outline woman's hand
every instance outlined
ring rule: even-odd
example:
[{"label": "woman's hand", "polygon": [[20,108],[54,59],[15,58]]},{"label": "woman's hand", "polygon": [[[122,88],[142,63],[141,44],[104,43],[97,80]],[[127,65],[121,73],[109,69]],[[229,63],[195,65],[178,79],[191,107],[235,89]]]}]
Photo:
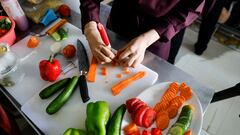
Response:
[{"label": "woman's hand", "polygon": [[94,57],[97,59],[100,64],[109,63],[115,58],[115,56],[113,52],[112,53],[111,48],[107,47],[103,42],[100,35],[98,30],[97,27],[97,23],[93,21],[90,22],[85,25],[84,31],[84,35],[85,34],[90,46],[90,48]]},{"label": "woman's hand", "polygon": [[137,37],[132,40],[124,47],[118,51],[117,56],[117,60],[120,64],[124,66],[128,66],[135,67],[143,61],[146,49],[148,47],[153,43],[159,39],[160,37],[156,31],[152,29],[152,30],[149,31]]}]

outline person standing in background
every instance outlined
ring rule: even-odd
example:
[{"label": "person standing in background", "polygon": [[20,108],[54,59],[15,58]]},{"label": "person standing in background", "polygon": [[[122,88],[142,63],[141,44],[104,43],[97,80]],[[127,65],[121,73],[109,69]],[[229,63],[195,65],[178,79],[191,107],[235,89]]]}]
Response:
[{"label": "person standing in background", "polygon": [[[198,35],[198,39],[194,46],[195,50],[195,54],[200,55],[204,54],[203,53],[207,48],[207,46],[216,28],[216,24],[217,24],[219,19],[220,23],[224,23],[229,17],[230,15],[230,11],[226,10],[229,9],[231,4],[233,0],[215,0],[215,2],[214,4],[214,0],[206,0],[204,11],[205,11],[202,16],[202,20],[200,26],[199,34]],[[222,16],[219,15],[223,14],[222,15]]]},{"label": "person standing in background", "polygon": [[89,43],[91,50],[93,54],[97,59],[99,63],[106,63],[111,62],[114,58],[120,63],[125,66],[133,66],[133,67],[142,62],[146,49],[157,55],[162,58],[169,61],[169,62],[174,63],[175,58],[181,43],[177,42],[179,45],[171,45],[171,40],[176,36],[177,32],[183,35],[178,36],[177,39],[183,37],[184,31],[180,32],[182,30],[196,20],[202,11],[205,0],[160,0],[162,1],[156,0],[133,0],[114,0],[107,24],[108,28],[120,35],[126,37],[131,40],[131,41],[120,49],[117,54],[117,58],[110,48],[106,47],[101,39],[100,35],[97,29],[97,23],[100,23],[99,16],[99,12],[100,4],[101,0],[80,0],[80,8],[82,15],[82,28],[85,35]]}]

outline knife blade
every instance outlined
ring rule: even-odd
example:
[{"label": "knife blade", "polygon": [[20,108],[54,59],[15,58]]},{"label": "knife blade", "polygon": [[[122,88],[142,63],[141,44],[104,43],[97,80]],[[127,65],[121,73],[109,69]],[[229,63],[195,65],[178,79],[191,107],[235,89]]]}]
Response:
[{"label": "knife blade", "polygon": [[81,97],[83,102],[85,103],[86,102],[91,99],[90,98],[88,92],[88,88],[86,80],[86,76],[85,76],[87,73],[89,69],[89,62],[86,50],[82,42],[78,39],[77,42],[77,52],[79,68],[80,75],[78,83],[80,90]]}]

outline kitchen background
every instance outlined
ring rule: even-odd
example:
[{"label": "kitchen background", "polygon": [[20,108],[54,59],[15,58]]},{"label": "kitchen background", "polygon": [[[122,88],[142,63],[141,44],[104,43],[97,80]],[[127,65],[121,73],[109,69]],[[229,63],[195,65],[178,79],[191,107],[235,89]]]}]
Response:
[{"label": "kitchen background", "polygon": [[[230,18],[228,20],[225,24],[220,24],[217,26],[217,30],[209,44],[207,49],[202,56],[198,56],[193,53],[194,49],[194,45],[197,40],[198,28],[200,20],[196,21],[193,25],[188,28],[185,34],[183,44],[177,57],[175,65],[184,71],[188,73],[204,84],[215,89],[216,92],[232,86],[239,82],[240,78],[240,22],[240,2],[233,6]],[[240,126],[240,97],[235,97],[233,98],[214,103],[210,105],[205,113],[203,127],[203,131],[200,135],[239,135],[240,131],[239,124]],[[73,11],[80,13],[79,8],[79,0],[64,0],[64,2],[70,6]],[[27,134],[31,134],[31,130],[22,119],[16,119],[21,126],[20,128]],[[103,4],[111,5],[111,0],[105,0]],[[24,2],[24,0],[19,0],[19,2]]]}]

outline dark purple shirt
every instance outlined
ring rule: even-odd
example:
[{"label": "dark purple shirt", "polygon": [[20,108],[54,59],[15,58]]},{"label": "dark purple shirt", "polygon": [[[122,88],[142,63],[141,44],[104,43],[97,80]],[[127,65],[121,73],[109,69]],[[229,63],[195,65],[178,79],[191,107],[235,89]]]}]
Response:
[{"label": "dark purple shirt", "polygon": [[[201,12],[204,4],[204,0],[114,0],[117,1],[115,7],[113,4],[113,10],[111,11],[120,12],[125,12],[125,18],[128,18],[128,13],[131,14],[131,18],[135,16],[130,12],[134,12],[135,15],[139,17],[140,15],[140,21],[145,21],[143,20],[149,18],[145,16],[149,16],[151,19],[149,20],[159,20],[156,25],[156,21],[152,23],[154,25],[150,27],[147,23],[147,27],[151,28],[151,27],[155,29],[161,37],[161,41],[166,42],[170,40],[178,31],[185,27],[189,25],[195,20],[197,19]],[[99,14],[100,2],[103,0],[80,0],[81,4],[80,7],[82,15],[82,22],[83,26],[90,21],[94,21],[99,22]],[[132,19],[128,20],[128,21],[129,25],[135,23],[129,22],[133,20]],[[118,5],[119,11],[114,10]],[[140,22],[136,18],[137,23]],[[115,13],[118,14],[120,13]],[[144,23],[143,26],[144,28]]]},{"label": "dark purple shirt", "polygon": [[[161,57],[167,59],[169,54],[170,46],[170,41],[174,36],[178,32],[182,29],[189,25],[195,20],[196,20],[201,13],[202,12],[205,0],[114,0],[108,22],[108,27],[117,33],[121,35],[129,38],[133,38],[151,29],[155,29],[158,33],[160,35],[160,39],[151,46],[152,52]],[[83,28],[88,21],[93,21],[100,22],[99,18],[100,4],[101,0],[80,0],[80,7],[82,15],[82,24]],[[161,45],[165,43],[167,45]]]}]

